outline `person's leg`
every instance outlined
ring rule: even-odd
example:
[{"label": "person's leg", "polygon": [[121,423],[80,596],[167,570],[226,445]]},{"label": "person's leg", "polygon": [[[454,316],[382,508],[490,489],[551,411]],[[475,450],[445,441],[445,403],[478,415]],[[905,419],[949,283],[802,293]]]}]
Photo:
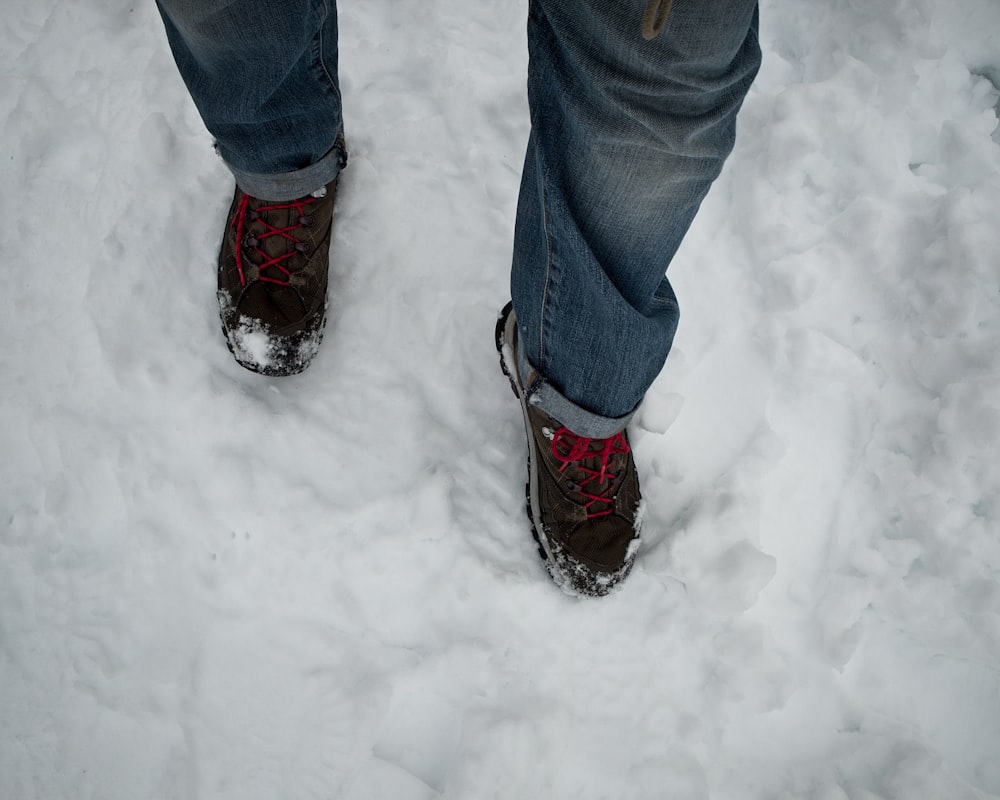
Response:
[{"label": "person's leg", "polygon": [[532,125],[518,203],[511,287],[513,304],[503,311],[496,330],[501,363],[521,404],[528,444],[528,511],[550,574],[569,593],[606,595],[628,575],[636,556],[642,513],[638,480],[625,427],[666,359],[678,321],[677,301],[664,274],[705,195],[733,145],[736,114],[759,66],[756,0],[675,0],[659,36],[646,38],[657,4],[639,0],[531,0],[529,14],[529,101]]},{"label": "person's leg", "polygon": [[253,196],[274,201],[293,200],[333,181],[346,160],[342,135],[342,112],[337,67],[338,48],[335,0],[156,0],[177,66],[209,131],[215,136],[219,153],[234,174],[241,189]]},{"label": "person's leg", "polygon": [[218,298],[222,327],[229,348],[242,367],[271,376],[293,375],[306,368],[319,348],[326,317],[329,253],[336,179],[346,160],[337,69],[337,19],[333,0],[156,0],[178,68],[209,131],[215,136],[218,151],[236,178],[237,187],[225,226],[218,261]]},{"label": "person's leg", "polygon": [[661,34],[648,42],[641,34],[645,0],[531,0],[529,16],[529,98],[532,126],[519,197],[512,276],[512,299],[520,332],[522,372],[536,371],[532,401],[578,434],[603,438],[623,428],[664,364],[678,321],[678,306],[665,272],[699,206],[733,146],[736,114],[759,67],[756,0],[675,0]]}]

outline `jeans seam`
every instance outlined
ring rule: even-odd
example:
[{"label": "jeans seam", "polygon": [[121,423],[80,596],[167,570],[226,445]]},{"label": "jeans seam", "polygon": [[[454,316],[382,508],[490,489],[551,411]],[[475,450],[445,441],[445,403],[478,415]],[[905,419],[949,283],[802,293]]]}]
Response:
[{"label": "jeans seam", "polygon": [[[547,170],[543,161],[539,170],[541,181],[541,200],[542,224],[545,240],[546,253],[545,278],[542,294],[540,312],[539,337],[539,363],[535,366],[544,373],[545,369],[545,347],[547,320],[547,310],[549,303],[549,292],[553,267],[553,252],[548,207]],[[541,157],[536,148],[536,158],[542,163]]]},{"label": "jeans seam", "polygon": [[317,33],[317,48],[319,65],[329,84],[329,87],[339,94],[337,88],[338,84],[330,74],[325,62],[323,46],[324,38],[324,32],[326,27],[330,12],[327,0],[321,0],[324,15],[322,24]]}]

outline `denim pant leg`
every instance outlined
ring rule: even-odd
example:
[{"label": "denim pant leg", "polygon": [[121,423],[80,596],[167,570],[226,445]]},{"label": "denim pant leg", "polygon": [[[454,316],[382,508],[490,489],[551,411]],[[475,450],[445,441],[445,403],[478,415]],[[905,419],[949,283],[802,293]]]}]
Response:
[{"label": "denim pant leg", "polygon": [[207,128],[215,137],[218,151],[246,193],[269,200],[282,201],[298,198],[332,181],[346,161],[342,132],[342,111],[337,69],[338,37],[335,0],[156,0],[176,63]]},{"label": "denim pant leg", "polygon": [[578,434],[604,438],[625,426],[665,362],[678,323],[678,305],[664,273],[734,142],[736,114],[760,66],[756,0],[674,0],[665,29],[651,42],[641,37],[644,0],[531,0],[528,20],[530,133],[517,211],[511,290],[520,336],[521,371],[531,401]]}]

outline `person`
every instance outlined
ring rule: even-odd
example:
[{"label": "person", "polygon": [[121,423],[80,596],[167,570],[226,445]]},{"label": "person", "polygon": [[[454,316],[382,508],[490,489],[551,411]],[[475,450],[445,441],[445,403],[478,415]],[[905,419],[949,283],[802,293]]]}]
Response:
[{"label": "person", "polygon": [[[627,576],[635,560],[642,517],[641,495],[626,427],[665,362],[676,329],[679,309],[665,271],[734,144],[736,115],[760,65],[757,0],[529,0],[528,20],[530,128],[514,227],[510,303],[501,311],[495,335],[502,366],[521,405],[528,445],[528,508],[534,534],[551,577],[568,593],[605,596]],[[188,89],[236,184],[218,258],[218,296],[223,332],[238,363],[263,375],[291,375],[306,368],[318,349],[325,321],[331,225],[338,175],[348,162],[337,68],[338,35],[335,0],[157,0],[171,50]]]}]

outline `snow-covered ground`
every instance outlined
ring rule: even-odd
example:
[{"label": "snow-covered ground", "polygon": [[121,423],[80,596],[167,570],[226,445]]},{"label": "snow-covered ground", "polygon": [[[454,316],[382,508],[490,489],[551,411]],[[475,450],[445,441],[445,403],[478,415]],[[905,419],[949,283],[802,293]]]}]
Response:
[{"label": "snow-covered ground", "polygon": [[341,3],[342,71],[352,161],[343,178],[332,255],[331,320],[322,352],[302,377],[258,378],[234,364],[218,331],[213,261],[232,186],[173,67],[153,3],[127,0],[9,0],[0,21],[0,724],[0,797],[4,800],[425,800],[429,798],[926,800],[1000,797],[1000,133],[1000,5],[994,0],[766,1],[761,14],[765,65],[742,113],[738,146],[670,271],[684,311],[676,346],[632,432],[649,508],[640,562],[620,593],[604,600],[572,600],[546,579],[523,517],[523,427],[492,347],[495,312],[506,299],[512,220],[526,135],[524,3],[427,0],[402,13],[392,0]]}]

